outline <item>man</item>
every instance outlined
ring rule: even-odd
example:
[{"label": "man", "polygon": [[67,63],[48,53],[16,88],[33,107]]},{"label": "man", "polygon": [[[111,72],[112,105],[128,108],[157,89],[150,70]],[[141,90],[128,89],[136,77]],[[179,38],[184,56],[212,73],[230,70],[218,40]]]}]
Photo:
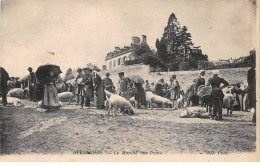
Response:
[{"label": "man", "polygon": [[[222,78],[218,77],[219,72],[220,71],[216,70],[211,72],[213,72],[213,77],[208,80],[207,86],[212,86],[211,100],[212,102],[213,110],[212,119],[217,120],[223,120],[222,115],[222,106],[224,95],[222,89],[223,88],[229,86],[229,83],[225,80]],[[225,85],[220,88],[220,86],[221,84],[223,84]]]},{"label": "man", "polygon": [[145,83],[145,92],[150,91],[151,91],[151,87],[148,80],[146,80]]},{"label": "man", "polygon": [[119,95],[123,96],[124,97],[128,100],[130,99],[128,95],[128,91],[129,87],[130,84],[129,79],[124,77],[124,72],[120,72],[119,74],[119,78],[120,78],[118,82],[118,91]]},{"label": "man", "polygon": [[82,91],[83,85],[81,84],[83,79],[83,75],[82,70],[83,69],[79,68],[77,70],[77,75],[75,81],[77,85],[77,92],[76,90],[77,100],[76,99],[77,106],[79,103],[80,98],[83,94]]},{"label": "man", "polygon": [[14,88],[21,88],[21,83],[19,81],[19,77],[16,77],[14,80]]},{"label": "man", "polygon": [[248,70],[247,78],[248,84],[248,91],[249,107],[250,109],[254,109],[254,112],[252,121],[255,125],[256,123],[256,77],[255,66],[255,62],[254,62],[252,67]]},{"label": "man", "polygon": [[204,75],[205,77],[205,71],[202,71],[200,74],[199,78],[198,78],[196,83],[195,86],[195,92],[197,92],[198,87],[202,85],[205,85],[205,80]]},{"label": "man", "polygon": [[81,107],[82,109],[84,104],[86,104],[84,105],[90,108],[90,100],[93,98],[94,94],[94,90],[92,76],[92,69],[88,68],[83,68],[84,73],[82,77],[83,78],[82,81],[81,85],[83,86],[82,89],[81,103]]},{"label": "man", "polygon": [[106,75],[106,78],[103,79],[103,82],[105,89],[106,90],[112,93],[114,93],[115,88],[111,79],[109,78],[110,74],[108,73],[104,74]]},{"label": "man", "polygon": [[162,77],[161,81],[162,87],[163,97],[166,97],[168,85],[164,80]]},{"label": "man", "polygon": [[29,97],[30,101],[35,101],[36,99],[36,74],[34,73],[32,68],[30,67],[27,69],[29,72],[28,86],[29,88]]},{"label": "man", "polygon": [[0,67],[0,91],[2,99],[2,103],[4,107],[5,106],[7,105],[7,97],[8,87],[7,82],[10,78],[9,79],[9,75],[4,68]]},{"label": "man", "polygon": [[199,97],[196,92],[196,87],[198,79],[194,79],[192,84],[190,84],[186,92],[186,97],[187,95],[188,101],[187,106],[195,106],[199,105]]}]

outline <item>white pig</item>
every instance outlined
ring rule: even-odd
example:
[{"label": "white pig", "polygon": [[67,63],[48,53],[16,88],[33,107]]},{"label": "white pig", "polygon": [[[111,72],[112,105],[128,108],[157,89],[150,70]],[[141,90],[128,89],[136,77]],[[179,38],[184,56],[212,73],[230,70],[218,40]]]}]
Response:
[{"label": "white pig", "polygon": [[69,100],[69,105],[74,97],[74,94],[71,92],[63,92],[58,94],[59,100],[62,100],[60,101],[65,100]]},{"label": "white pig", "polygon": [[129,101],[124,98],[120,96],[115,94],[111,94],[109,99],[108,102],[109,106],[108,111],[108,115],[110,115],[110,114],[114,109],[114,114],[117,115],[118,109],[119,108],[121,108],[121,110],[126,109],[128,114],[134,114],[134,109],[132,105],[131,105]]},{"label": "white pig", "polygon": [[150,105],[153,109],[153,103],[159,104],[163,104],[163,106],[168,105],[172,105],[172,103],[169,99],[156,95],[149,91],[146,92],[146,98],[149,106]]},{"label": "white pig", "polygon": [[[12,97],[7,97],[7,101],[9,105],[10,104],[16,107],[20,107],[24,106],[24,105],[20,99]],[[2,98],[0,98],[1,103],[2,102]]]},{"label": "white pig", "polygon": [[14,97],[18,97],[22,99],[23,98],[24,90],[21,88],[15,88],[11,90],[7,93],[7,96]]}]

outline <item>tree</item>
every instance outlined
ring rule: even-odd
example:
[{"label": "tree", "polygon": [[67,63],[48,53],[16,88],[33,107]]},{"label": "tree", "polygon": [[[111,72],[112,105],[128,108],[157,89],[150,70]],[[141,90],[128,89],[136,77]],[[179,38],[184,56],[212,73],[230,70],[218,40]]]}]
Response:
[{"label": "tree", "polygon": [[101,69],[95,64],[89,63],[85,66],[87,67],[97,71],[98,73]]},{"label": "tree", "polygon": [[207,56],[203,55],[201,49],[197,49],[199,48],[193,46],[192,38],[191,34],[188,32],[188,28],[185,26],[181,27],[174,13],[172,13],[169,18],[168,21],[167,25],[164,29],[164,32],[160,40],[158,39],[156,40],[157,56],[158,58],[167,64],[171,64],[174,63],[174,70],[176,67],[176,63],[179,63],[184,61],[189,62],[192,68],[197,68],[197,61],[199,60],[203,60],[208,61]]},{"label": "tree", "polygon": [[143,56],[148,54],[150,55],[154,53],[152,51],[146,42],[143,42],[139,45],[138,45],[133,48],[133,55],[137,58],[143,58]]},{"label": "tree", "polygon": [[158,41],[160,40],[158,38],[156,41],[157,55],[157,57],[164,62],[167,62],[168,58],[167,53],[166,44],[162,42]]}]

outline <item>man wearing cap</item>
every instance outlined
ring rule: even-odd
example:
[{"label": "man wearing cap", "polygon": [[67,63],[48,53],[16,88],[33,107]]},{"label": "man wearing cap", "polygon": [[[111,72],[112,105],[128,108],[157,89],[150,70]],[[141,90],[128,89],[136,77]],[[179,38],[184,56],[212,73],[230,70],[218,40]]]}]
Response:
[{"label": "man wearing cap", "polygon": [[111,79],[109,78],[110,74],[108,73],[106,73],[106,78],[103,79],[103,82],[105,89],[106,90],[112,93],[114,93],[114,90],[115,88]]},{"label": "man wearing cap", "polygon": [[30,74],[29,75],[28,83],[29,91],[29,97],[30,101],[36,101],[36,74],[34,73],[32,68],[30,67],[26,70],[28,70]]},{"label": "man wearing cap", "polygon": [[75,81],[77,85],[77,89],[76,93],[77,97],[77,104],[79,104],[80,97],[82,96],[82,89],[83,85],[81,83],[83,79],[83,75],[82,70],[83,69],[79,68],[77,70],[77,75]]},{"label": "man wearing cap", "polygon": [[82,89],[82,93],[83,95],[81,97],[81,108],[83,108],[84,104],[90,108],[90,100],[93,98],[94,94],[94,90],[92,76],[92,69],[88,68],[83,68],[84,73],[82,77],[83,78],[82,81],[81,85],[83,85]]},{"label": "man wearing cap", "polygon": [[129,79],[124,77],[124,72],[120,72],[119,74],[119,78],[120,78],[118,82],[118,91],[119,95],[123,96],[124,97],[129,100],[131,98],[128,98],[127,94],[129,87],[130,84]]},{"label": "man wearing cap", "polygon": [[[212,86],[211,100],[212,102],[213,110],[212,119],[217,120],[223,120],[222,115],[222,107],[224,95],[222,89],[223,88],[229,86],[229,83],[225,80],[222,78],[218,77],[219,72],[220,71],[216,70],[211,72],[213,72],[213,77],[208,80],[207,86]],[[220,86],[221,84],[225,84],[221,87]]]},{"label": "man wearing cap", "polygon": [[199,78],[198,78],[196,83],[195,86],[195,92],[197,92],[198,87],[202,85],[205,85],[205,80],[204,75],[205,77],[205,71],[203,71],[205,70],[201,71]]}]

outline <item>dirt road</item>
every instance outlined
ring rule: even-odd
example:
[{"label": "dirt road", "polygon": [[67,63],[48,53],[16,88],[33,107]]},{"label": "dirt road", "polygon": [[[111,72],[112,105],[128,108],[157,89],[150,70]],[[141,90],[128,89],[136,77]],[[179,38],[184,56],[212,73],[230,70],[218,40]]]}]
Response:
[{"label": "dirt road", "polygon": [[122,154],[132,154],[135,152],[162,154],[169,153],[194,153],[205,154],[217,152],[225,154],[240,152],[251,152],[255,151],[256,132],[256,127],[251,125],[252,113],[235,111],[232,117],[228,117],[224,116],[224,121],[216,121],[208,119],[192,118],[178,118],[182,110],[158,109],[155,110],[135,109],[136,116],[107,116],[105,110],[89,109],[79,109],[74,105],[67,105],[60,110],[49,112],[44,112],[40,109],[28,106],[23,108],[12,107],[6,108],[0,108],[0,118],[1,154],[12,154],[16,153],[20,154],[31,153],[74,153],[81,152],[85,154],[92,154],[111,153],[118,152]]}]

